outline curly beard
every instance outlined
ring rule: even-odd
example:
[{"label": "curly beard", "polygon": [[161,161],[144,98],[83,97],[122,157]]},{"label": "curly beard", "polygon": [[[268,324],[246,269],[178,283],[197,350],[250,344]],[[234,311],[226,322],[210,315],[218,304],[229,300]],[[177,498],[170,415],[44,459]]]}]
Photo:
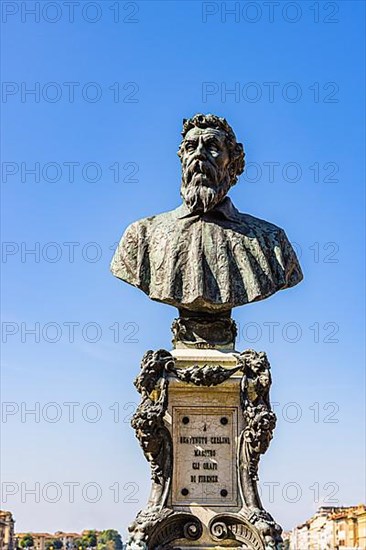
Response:
[{"label": "curly beard", "polygon": [[192,213],[205,213],[211,210],[220,203],[227,193],[231,186],[229,175],[226,170],[223,174],[213,164],[208,161],[204,162],[199,160],[195,160],[189,164],[183,164],[182,169],[181,195],[186,205]]}]

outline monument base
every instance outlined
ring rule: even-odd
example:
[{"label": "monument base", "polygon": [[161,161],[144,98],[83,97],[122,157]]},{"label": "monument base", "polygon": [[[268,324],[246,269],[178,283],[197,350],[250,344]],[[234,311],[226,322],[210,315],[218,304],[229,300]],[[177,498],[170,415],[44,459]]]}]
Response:
[{"label": "monument base", "polygon": [[130,528],[130,538],[127,544],[129,550],[142,549],[161,550],[238,548],[256,550],[279,549],[281,544],[281,528],[263,508],[258,494],[256,482],[260,455],[267,450],[275,424],[275,417],[269,403],[270,368],[266,355],[250,350],[240,353],[211,349],[177,348],[170,352],[163,350],[146,352],[142,361],[142,370],[134,383],[143,398],[131,422],[145,455],[151,466],[152,488],[147,508],[140,512]]}]

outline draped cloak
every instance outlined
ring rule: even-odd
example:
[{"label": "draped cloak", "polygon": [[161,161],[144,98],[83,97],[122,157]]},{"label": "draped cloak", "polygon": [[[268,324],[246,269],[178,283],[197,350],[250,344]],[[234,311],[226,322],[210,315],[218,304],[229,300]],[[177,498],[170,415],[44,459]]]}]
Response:
[{"label": "draped cloak", "polygon": [[174,210],[135,222],[127,228],[112,259],[111,268],[113,275],[145,292],[151,299],[172,305],[178,308],[194,312],[223,313],[235,307],[267,298],[279,290],[291,287],[299,283],[303,277],[297,257],[283,229],[268,222],[240,212],[234,206],[227,196],[217,207],[207,213],[198,215],[190,212],[185,203]]}]

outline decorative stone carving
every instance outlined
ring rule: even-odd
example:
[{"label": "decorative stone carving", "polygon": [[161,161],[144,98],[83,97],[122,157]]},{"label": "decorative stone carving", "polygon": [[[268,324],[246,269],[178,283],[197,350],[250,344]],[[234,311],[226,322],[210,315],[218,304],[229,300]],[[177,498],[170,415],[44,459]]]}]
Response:
[{"label": "decorative stone carving", "polygon": [[167,508],[163,509],[159,507],[148,507],[148,508],[139,512],[137,516],[128,529],[130,534],[126,546],[126,550],[147,550],[151,534],[157,526],[171,515],[173,514],[173,510]]},{"label": "decorative stone carving", "polygon": [[235,514],[222,514],[214,517],[209,524],[209,530],[213,540],[219,542],[227,540],[234,540],[243,544],[243,549],[260,550],[265,550],[264,544],[257,532],[253,527],[246,519]]},{"label": "decorative stone carving", "polygon": [[269,396],[271,383],[270,366],[265,353],[248,350],[236,355],[237,365],[231,368],[225,368],[220,365],[196,365],[186,368],[177,368],[174,357],[166,350],[153,351],[146,352],[142,360],[140,373],[135,380],[135,385],[143,398],[131,421],[146,458],[151,466],[152,487],[147,509],[140,512],[129,529],[131,534],[127,546],[128,550],[140,549],[169,550],[171,542],[183,538],[194,540],[202,535],[202,524],[191,514],[182,514],[167,507],[166,503],[172,476],[172,441],[170,433],[164,422],[164,416],[167,410],[169,377],[174,377],[182,382],[201,387],[208,387],[220,385],[241,370],[242,376],[240,383],[240,400],[244,421],[244,429],[239,436],[238,451],[238,465],[239,483],[243,506],[240,514],[228,514],[214,517],[210,525],[210,533],[215,541],[230,539],[243,543],[243,548],[254,550],[280,549],[281,529],[263,508],[257,491],[258,467],[260,457],[268,448],[275,426],[276,418],[271,408]]},{"label": "decorative stone carving", "polygon": [[129,527],[130,536],[126,546],[126,550],[174,550],[170,543],[179,539],[185,539],[188,541],[194,541],[199,539],[202,534],[202,525],[198,518],[190,514],[182,512],[175,512],[169,508],[161,509],[155,507],[140,511],[135,520]]},{"label": "decorative stone carving", "polygon": [[272,517],[267,511],[260,509],[252,512],[249,516],[248,519],[253,526],[261,537],[264,542],[265,550],[282,550],[282,543],[283,541],[281,536],[282,528],[276,523]]},{"label": "decorative stone carving", "polygon": [[172,325],[173,339],[173,344],[175,348],[183,347],[206,348],[219,348],[234,349],[235,341],[237,334],[237,330],[235,321],[229,317],[218,318],[204,317],[184,317],[182,316],[174,320]]},{"label": "decorative stone carving", "polygon": [[245,422],[245,427],[239,438],[238,455],[239,482],[245,507],[245,513],[250,521],[258,530],[262,536],[267,548],[278,548],[282,540],[281,535],[282,529],[263,508],[257,488],[259,456],[266,452],[271,441],[276,423],[276,417],[271,408],[269,395],[271,383],[270,365],[265,353],[252,350],[247,350],[237,356],[238,363],[242,366],[243,376],[241,382],[241,405]]},{"label": "decorative stone carving", "polygon": [[171,354],[164,350],[153,351],[149,350],[143,357],[141,365],[141,371],[135,381],[135,385],[142,397],[141,402],[131,420],[131,424],[135,431],[146,458],[149,462],[151,467],[152,487],[148,507],[162,507],[166,500],[172,473],[172,444],[170,432],[165,426],[163,420],[167,407],[168,391],[168,381],[166,375],[166,366],[175,364]]},{"label": "decorative stone carving", "polygon": [[168,550],[170,543],[175,540],[184,539],[188,541],[194,541],[199,539],[202,534],[202,525],[198,518],[189,513],[177,512],[171,515],[160,524],[156,528],[150,538],[150,544],[148,548],[160,550]]},{"label": "decorative stone carving", "polygon": [[219,365],[215,365],[193,366],[189,368],[177,369],[174,365],[170,364],[167,368],[168,371],[176,375],[179,380],[199,386],[204,386],[208,387],[220,384],[231,377],[235,373],[242,368],[241,363],[236,367],[230,369],[222,367]]},{"label": "decorative stone carving", "polygon": [[[241,383],[241,405],[245,421],[245,428],[241,438],[241,444],[242,454],[245,459],[245,465],[244,469],[251,480],[257,480],[258,464],[260,456],[266,451],[272,438],[274,429],[276,424],[276,417],[271,408],[269,394],[271,384],[270,365],[264,352],[256,352],[253,350],[247,350],[238,356],[238,362],[241,366],[243,371],[243,375]],[[256,506],[257,502],[252,494],[248,494],[246,504]]]}]

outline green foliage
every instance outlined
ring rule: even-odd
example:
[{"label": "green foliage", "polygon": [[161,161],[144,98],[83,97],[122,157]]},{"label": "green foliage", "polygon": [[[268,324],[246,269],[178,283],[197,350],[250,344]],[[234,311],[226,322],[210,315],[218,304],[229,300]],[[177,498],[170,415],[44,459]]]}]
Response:
[{"label": "green foliage", "polygon": [[82,540],[84,543],[86,548],[96,548],[97,546],[97,538],[96,531],[94,530],[90,530],[83,534]]},{"label": "green foliage", "polygon": [[27,534],[21,539],[20,544],[22,548],[29,548],[34,546],[34,542],[33,538],[31,534]]},{"label": "green foliage", "polygon": [[57,538],[53,539],[52,539],[46,542],[46,549],[48,550],[51,548],[55,550],[59,550],[63,547],[63,543],[61,539]]},{"label": "green foliage", "polygon": [[85,550],[87,546],[86,545],[85,541],[81,538],[76,538],[74,541],[74,546],[76,550],[79,550],[79,548],[82,548],[82,550]]},{"label": "green foliage", "polygon": [[116,530],[112,529],[108,529],[101,532],[98,537],[98,543],[97,550],[122,550],[123,546],[122,541],[120,534]]}]

